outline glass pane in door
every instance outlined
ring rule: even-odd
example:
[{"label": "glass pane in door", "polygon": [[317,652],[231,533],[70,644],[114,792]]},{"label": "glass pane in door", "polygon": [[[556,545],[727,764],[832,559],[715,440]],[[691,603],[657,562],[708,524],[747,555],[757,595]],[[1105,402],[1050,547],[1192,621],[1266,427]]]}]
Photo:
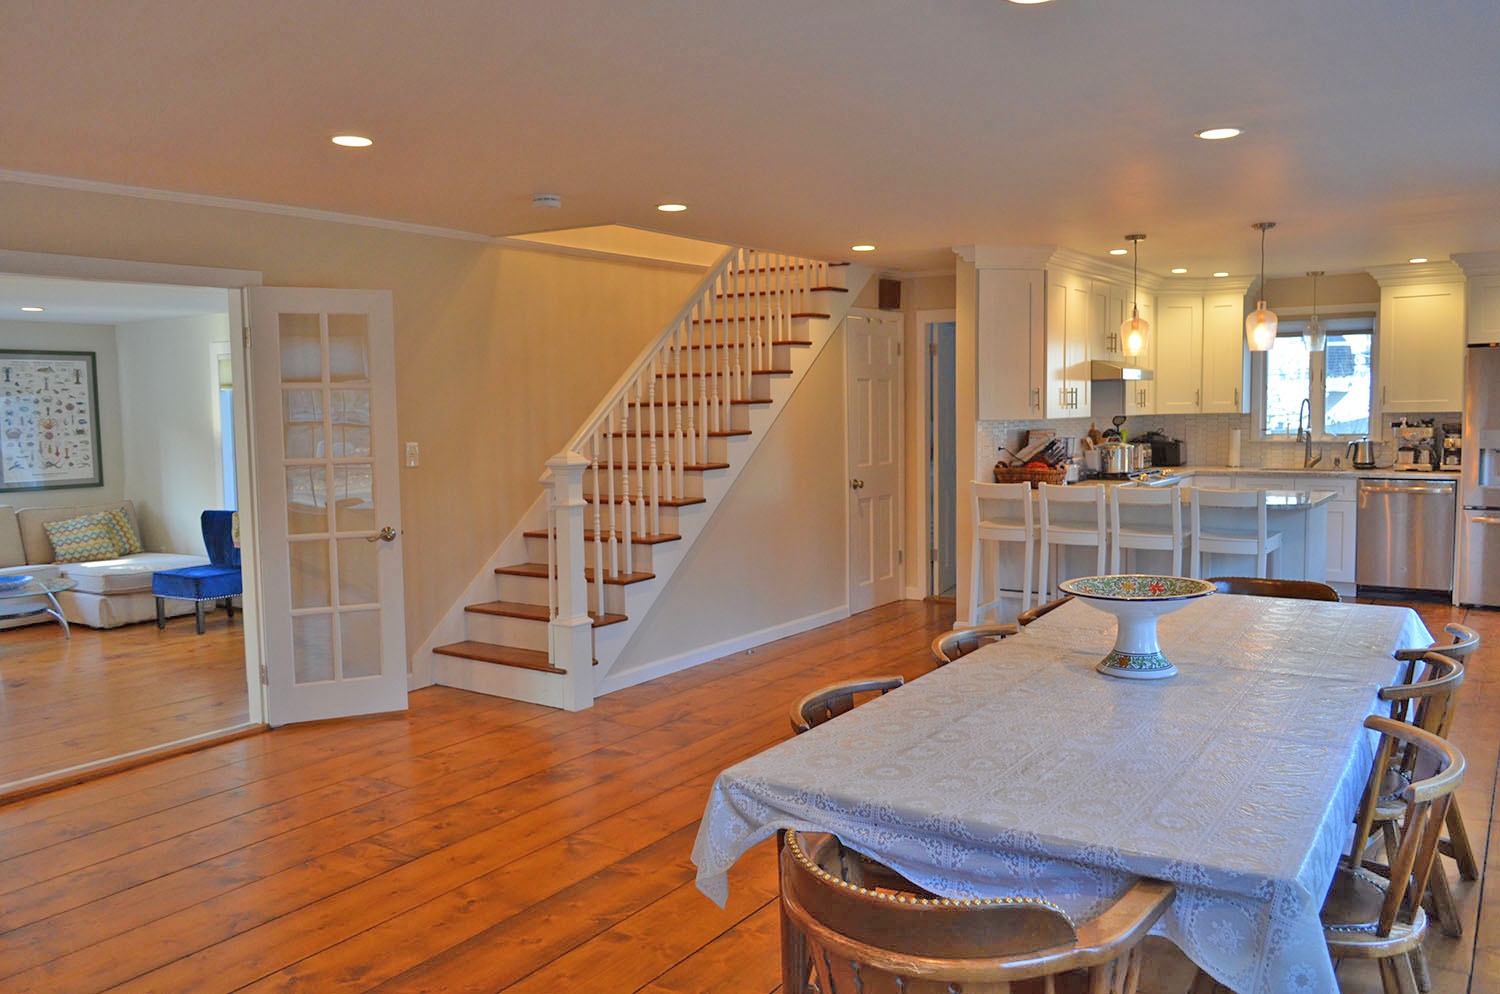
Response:
[{"label": "glass pane in door", "polygon": [[329,341],[329,380],[335,382],[353,380],[366,380],[369,376],[369,349],[368,320],[364,314],[329,314],[328,319]]},{"label": "glass pane in door", "polygon": [[300,684],[331,681],[336,678],[332,641],[332,616],[325,613],[292,618],[292,639],[295,683]]},{"label": "glass pane in door", "polygon": [[283,313],[279,317],[280,337],[281,379],[285,382],[317,382],[323,378],[321,322],[318,314]]},{"label": "glass pane in door", "polygon": [[350,678],[377,676],[380,672],[382,650],[381,645],[379,615],[375,610],[347,611],[340,614],[340,655],[343,677]]}]

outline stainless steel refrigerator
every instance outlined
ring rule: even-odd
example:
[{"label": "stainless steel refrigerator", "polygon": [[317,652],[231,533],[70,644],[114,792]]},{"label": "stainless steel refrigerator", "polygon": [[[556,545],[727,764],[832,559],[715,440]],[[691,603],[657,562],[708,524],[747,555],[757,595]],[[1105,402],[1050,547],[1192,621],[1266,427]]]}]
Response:
[{"label": "stainless steel refrigerator", "polygon": [[1465,405],[1463,431],[1459,555],[1456,600],[1465,605],[1500,606],[1500,347],[1478,346],[1467,349]]}]

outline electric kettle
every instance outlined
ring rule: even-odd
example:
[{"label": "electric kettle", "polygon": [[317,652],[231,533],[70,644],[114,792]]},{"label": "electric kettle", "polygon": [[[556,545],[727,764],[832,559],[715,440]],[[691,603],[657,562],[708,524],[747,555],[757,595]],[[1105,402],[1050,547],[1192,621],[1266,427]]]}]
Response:
[{"label": "electric kettle", "polygon": [[1376,467],[1375,450],[1374,443],[1366,436],[1348,443],[1348,454],[1354,468],[1359,469],[1372,469]]}]

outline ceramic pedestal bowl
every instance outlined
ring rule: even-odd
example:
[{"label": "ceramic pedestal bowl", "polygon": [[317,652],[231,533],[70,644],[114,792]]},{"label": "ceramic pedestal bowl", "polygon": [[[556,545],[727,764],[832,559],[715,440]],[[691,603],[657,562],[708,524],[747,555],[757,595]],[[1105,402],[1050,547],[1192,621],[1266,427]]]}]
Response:
[{"label": "ceramic pedestal bowl", "polygon": [[1208,581],[1172,576],[1126,574],[1122,575],[1082,577],[1060,583],[1059,589],[1117,618],[1117,635],[1113,650],[1095,667],[1099,672],[1112,676],[1134,679],[1162,679],[1176,675],[1177,669],[1163,654],[1158,643],[1157,622],[1160,617],[1184,606],[1190,601],[1213,593],[1216,587]]}]

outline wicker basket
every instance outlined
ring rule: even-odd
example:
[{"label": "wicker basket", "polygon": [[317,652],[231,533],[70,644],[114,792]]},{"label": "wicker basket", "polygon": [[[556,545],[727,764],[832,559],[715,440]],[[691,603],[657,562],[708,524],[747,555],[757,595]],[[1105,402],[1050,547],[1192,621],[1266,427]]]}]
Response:
[{"label": "wicker basket", "polygon": [[1050,484],[1062,484],[1066,478],[1066,467],[1046,469],[1031,469],[1020,467],[1009,467],[997,463],[993,470],[995,483],[1010,483],[1029,482],[1034,489],[1038,483],[1043,482]]}]

